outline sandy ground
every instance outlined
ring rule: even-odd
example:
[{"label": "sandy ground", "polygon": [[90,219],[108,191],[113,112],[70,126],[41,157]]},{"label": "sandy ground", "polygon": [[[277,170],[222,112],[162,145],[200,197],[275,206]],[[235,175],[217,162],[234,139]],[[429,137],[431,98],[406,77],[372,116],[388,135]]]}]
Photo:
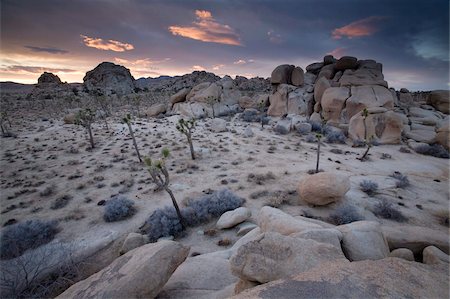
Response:
[{"label": "sandy ground", "polygon": [[[14,120],[14,131],[18,133],[18,138],[1,138],[1,225],[12,219],[19,221],[31,219],[58,219],[62,230],[56,237],[63,242],[78,240],[87,243],[93,242],[101,236],[109,236],[120,241],[127,233],[137,230],[155,209],[171,204],[170,197],[164,192],[153,193],[154,186],[144,165],[139,164],[127,128],[117,120],[110,119],[108,131],[101,123],[94,125],[96,148],[90,151],[85,131],[81,127],[65,124],[61,121],[47,121],[27,122],[23,120]],[[142,118],[134,122],[135,134],[142,155],[158,158],[163,147],[170,148],[171,154],[167,164],[171,175],[171,187],[180,205],[188,198],[197,198],[209,190],[228,188],[246,200],[245,206],[249,207],[253,212],[251,221],[256,222],[257,211],[274,197],[273,193],[279,191],[288,203],[280,205],[281,209],[293,215],[310,215],[326,219],[330,213],[339,203],[321,207],[313,207],[297,199],[295,191],[300,180],[307,175],[308,170],[315,168],[316,154],[316,144],[304,142],[305,137],[292,133],[288,135],[276,135],[270,127],[261,130],[259,124],[250,124],[235,120],[228,120],[228,132],[212,133],[209,129],[210,119],[200,120],[194,133],[194,145],[199,159],[191,160],[185,136],[174,129],[178,116],[168,118],[147,120]],[[344,201],[356,206],[367,220],[376,220],[384,225],[397,226],[398,222],[378,218],[370,211],[382,197],[388,200],[408,218],[408,224],[423,226],[442,231],[449,231],[435,214],[449,209],[449,160],[398,151],[401,145],[378,146],[371,149],[371,161],[363,162],[356,159],[365,150],[347,145],[323,144],[319,167],[327,172],[336,171],[350,175],[351,187]],[[209,223],[202,226],[189,229],[186,236],[178,241],[191,246],[191,252],[205,253],[224,249],[216,244],[220,239],[227,238],[233,242],[237,240],[236,228],[219,232],[213,237],[202,234],[203,230],[214,228],[215,223]],[[119,193],[135,201],[138,211],[131,219],[107,224],[102,218],[104,207],[96,204],[101,200],[106,200]],[[378,183],[380,192],[372,198],[360,190],[359,184],[364,178]],[[408,176],[411,185],[404,189],[395,188],[395,179],[388,176],[397,170]],[[52,202],[64,196],[70,199],[68,205],[59,209],[51,209]],[[250,174],[264,175],[272,173],[274,177],[258,182],[248,178]],[[243,133],[247,126],[252,127],[255,137],[245,138]],[[43,190],[54,185],[54,193],[47,195],[39,195]],[[343,154],[331,153],[330,149],[341,149]],[[381,159],[383,153],[391,155],[392,159]]]}]

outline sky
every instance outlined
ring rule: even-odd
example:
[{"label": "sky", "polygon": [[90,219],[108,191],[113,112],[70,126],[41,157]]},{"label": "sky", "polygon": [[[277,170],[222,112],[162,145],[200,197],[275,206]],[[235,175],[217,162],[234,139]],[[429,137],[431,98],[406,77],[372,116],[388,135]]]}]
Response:
[{"label": "sky", "polygon": [[322,60],[324,55],[332,54],[337,58],[347,55],[363,59],[373,59],[383,64],[383,72],[390,87],[417,90],[449,89],[449,2],[445,0],[323,0],[218,0],[214,1],[130,0],[1,0],[0,81],[11,81],[23,83],[35,83],[42,72],[46,71],[55,73],[65,82],[82,82],[85,73],[105,60],[128,67],[135,78],[181,75],[197,70],[205,70],[221,75],[232,75],[269,77],[273,69],[279,64],[292,64],[305,68],[308,64]]}]

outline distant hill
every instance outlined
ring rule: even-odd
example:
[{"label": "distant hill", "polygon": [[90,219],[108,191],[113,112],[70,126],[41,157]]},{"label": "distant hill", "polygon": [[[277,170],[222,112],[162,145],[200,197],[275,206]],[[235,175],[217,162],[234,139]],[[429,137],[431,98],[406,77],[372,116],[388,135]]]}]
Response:
[{"label": "distant hill", "polygon": [[0,92],[3,93],[10,93],[23,94],[27,94],[31,92],[35,86],[35,84],[24,84],[8,81],[6,82],[0,82]]}]

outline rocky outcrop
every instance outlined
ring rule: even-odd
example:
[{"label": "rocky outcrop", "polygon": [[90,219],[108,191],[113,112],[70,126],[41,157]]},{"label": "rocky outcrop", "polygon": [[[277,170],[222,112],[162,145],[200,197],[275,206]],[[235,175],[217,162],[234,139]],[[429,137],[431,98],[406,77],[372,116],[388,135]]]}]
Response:
[{"label": "rocky outcrop", "polygon": [[92,70],[87,72],[83,79],[85,88],[89,91],[95,91],[99,90],[103,93],[108,94],[116,93],[120,95],[128,94],[134,92],[135,87],[134,83],[134,79],[130,72],[130,70],[122,66],[109,62],[103,62]]},{"label": "rocky outcrop", "polygon": [[450,113],[450,95],[448,90],[436,90],[431,92],[427,102],[439,111],[443,113],[448,114]]},{"label": "rocky outcrop", "polygon": [[56,85],[63,84],[58,76],[48,72],[44,72],[38,79],[38,83],[37,85],[41,87],[51,85]]},{"label": "rocky outcrop", "polygon": [[350,94],[349,88],[345,87],[331,87],[327,88],[323,94],[321,99],[322,115],[325,120],[327,120],[327,123],[332,124],[338,125],[341,121],[341,115],[342,111],[345,106],[346,100],[349,98]]},{"label": "rocky outcrop", "polygon": [[236,209],[231,211],[226,212],[222,214],[218,221],[217,220],[216,227],[219,229],[224,229],[233,227],[240,223],[244,222],[245,221],[251,217],[251,212],[248,208],[242,207],[240,207]]},{"label": "rocky outcrop", "polygon": [[280,65],[275,68],[272,72],[270,80],[271,84],[292,84],[291,77],[293,71],[295,67],[296,66],[292,65],[284,64],[285,65]]},{"label": "rocky outcrop", "polygon": [[321,264],[314,268],[290,278],[286,278],[249,289],[232,298],[240,299],[249,298],[325,298],[413,298],[449,298],[448,267],[444,266],[427,265],[419,263],[411,262],[396,258],[387,258],[375,261],[362,261],[349,263],[338,261],[332,261]]},{"label": "rocky outcrop", "polygon": [[324,172],[310,175],[301,180],[297,189],[300,201],[304,201],[314,205],[324,205],[341,200],[350,188],[350,181],[347,176],[340,174],[328,172]]},{"label": "rocky outcrop", "polygon": [[171,241],[158,241],[160,242],[145,245],[133,250],[118,258],[107,267],[86,279],[75,284],[56,298],[85,298],[89,297],[96,298],[153,298],[157,295],[176,269],[186,258],[189,252],[189,248],[184,246],[179,243]]},{"label": "rocky outcrop", "polygon": [[394,101],[392,95],[388,89],[381,86],[374,85],[370,86],[351,86],[351,94],[350,98],[346,101],[346,114],[348,119],[357,114],[365,108],[369,108],[382,107],[391,110],[394,108]]}]

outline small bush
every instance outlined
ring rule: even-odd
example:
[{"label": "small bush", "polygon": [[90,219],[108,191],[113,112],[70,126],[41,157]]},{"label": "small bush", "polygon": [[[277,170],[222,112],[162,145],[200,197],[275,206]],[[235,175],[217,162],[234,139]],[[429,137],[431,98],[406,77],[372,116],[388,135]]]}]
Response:
[{"label": "small bush", "polygon": [[397,180],[396,185],[397,188],[404,188],[410,185],[410,183],[408,177],[397,171],[396,171],[390,176]]},{"label": "small bush", "polygon": [[330,214],[329,219],[330,222],[336,225],[341,225],[346,224],[357,221],[363,220],[364,218],[357,210],[354,206],[347,204],[343,204],[338,207]]},{"label": "small bush", "polygon": [[[187,200],[185,209],[181,209],[181,213],[185,221],[187,226],[195,226],[209,221],[221,215],[226,211],[233,210],[239,207],[244,203],[244,199],[237,196],[228,189],[224,189],[204,196],[197,200]],[[148,235],[151,242],[155,242],[162,237],[172,236],[177,237],[182,233],[182,227],[174,207],[167,206],[153,212],[144,225],[142,231]]]},{"label": "small bush", "polygon": [[352,146],[353,147],[358,148],[367,146],[366,145],[366,143],[362,140],[361,140],[357,139],[359,140],[354,140]]},{"label": "small bush", "polygon": [[311,134],[310,134],[306,136],[305,141],[308,143],[316,143],[317,141],[317,139],[315,135]]},{"label": "small bush", "polygon": [[401,212],[393,207],[392,203],[391,203],[386,200],[382,200],[376,204],[374,208],[373,213],[377,216],[382,218],[387,219],[393,220],[399,222],[405,222],[407,219]]},{"label": "small bush", "polygon": [[63,207],[67,206],[69,202],[73,199],[73,196],[67,194],[58,198],[54,201],[50,207],[50,208],[54,210],[63,208]]},{"label": "small bush", "polygon": [[137,212],[134,206],[134,202],[123,197],[116,197],[106,202],[105,209],[103,217],[106,222],[113,222],[123,220],[128,218],[132,216]]},{"label": "small bush", "polygon": [[0,259],[11,259],[20,256],[27,250],[36,248],[51,241],[58,232],[57,223],[56,221],[29,220],[23,223],[19,223],[6,227],[0,237]]},{"label": "small bush", "polygon": [[430,145],[426,144],[425,145],[421,145],[415,148],[415,151],[420,154],[432,156],[439,158],[449,159],[449,153],[442,145],[438,144],[434,144]]},{"label": "small bush", "polygon": [[337,143],[344,144],[346,140],[346,138],[344,134],[341,130],[336,129],[329,126],[325,126],[323,131],[324,131],[325,138],[325,142],[328,143]]},{"label": "small bush", "polygon": [[360,186],[361,190],[370,196],[374,195],[378,189],[378,184],[372,181],[368,180],[363,180],[360,184]]},{"label": "small bush", "polygon": [[52,184],[53,185],[48,186],[39,193],[40,196],[42,197],[46,197],[51,195],[54,194],[54,193],[56,189],[56,185]]},{"label": "small bush", "polygon": [[309,123],[311,124],[311,128],[313,132],[317,132],[321,133],[322,131],[322,124],[319,122],[310,121]]}]

